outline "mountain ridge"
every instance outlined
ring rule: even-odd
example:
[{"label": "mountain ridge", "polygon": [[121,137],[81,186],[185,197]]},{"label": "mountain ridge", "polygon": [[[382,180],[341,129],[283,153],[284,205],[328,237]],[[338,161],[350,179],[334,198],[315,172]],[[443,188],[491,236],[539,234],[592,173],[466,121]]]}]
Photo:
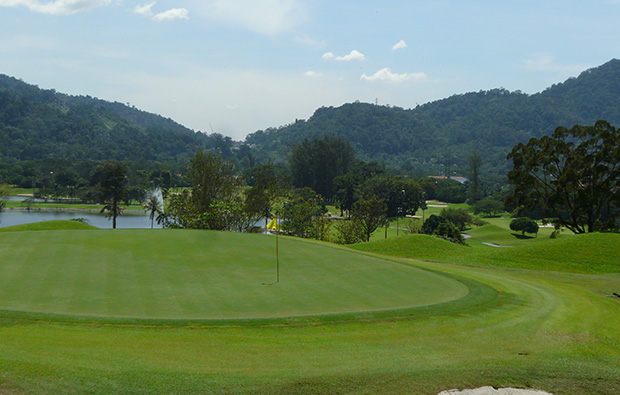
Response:
[{"label": "mountain ridge", "polygon": [[575,124],[591,124],[603,118],[613,124],[620,124],[620,60],[613,59],[603,65],[586,70],[579,75],[532,95],[517,91],[511,92],[502,88],[455,95],[408,109],[364,103],[348,103],[338,107],[321,107],[307,120],[297,121],[290,125],[258,131],[249,135],[245,141],[267,157],[275,159],[285,154],[289,147],[313,136],[329,135],[342,137],[353,145],[358,155],[365,159],[376,160],[412,173],[440,173],[445,167],[464,168],[466,156],[474,150],[480,151],[493,172],[505,173],[510,165],[504,157],[515,144],[550,134],[559,126],[571,127]]}]

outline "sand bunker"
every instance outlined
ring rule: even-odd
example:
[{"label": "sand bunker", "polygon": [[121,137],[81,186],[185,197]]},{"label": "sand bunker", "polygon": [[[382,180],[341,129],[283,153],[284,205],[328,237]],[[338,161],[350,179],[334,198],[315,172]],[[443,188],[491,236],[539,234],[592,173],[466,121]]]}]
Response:
[{"label": "sand bunker", "polygon": [[508,388],[502,388],[498,389],[491,387],[482,387],[477,389],[455,390],[442,391],[437,395],[553,395],[543,391],[522,389]]}]

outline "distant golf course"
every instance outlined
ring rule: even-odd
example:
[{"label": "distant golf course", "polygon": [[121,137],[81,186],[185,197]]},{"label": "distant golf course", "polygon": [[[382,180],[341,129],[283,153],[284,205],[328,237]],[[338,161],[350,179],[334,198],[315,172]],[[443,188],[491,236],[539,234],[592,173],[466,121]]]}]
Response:
[{"label": "distant golf course", "polygon": [[[495,224],[472,230],[471,247],[459,246],[426,235],[409,235],[374,241],[349,248],[286,237],[279,237],[280,283],[276,283],[275,236],[187,230],[98,230],[70,220],[3,229],[0,235],[0,394],[119,394],[290,393],[436,394],[441,390],[484,386],[534,388],[557,394],[620,394],[620,298],[613,295],[620,292],[620,234],[594,234],[523,240],[502,234],[506,230]],[[489,237],[514,245],[510,248],[493,248],[480,243]]]}]

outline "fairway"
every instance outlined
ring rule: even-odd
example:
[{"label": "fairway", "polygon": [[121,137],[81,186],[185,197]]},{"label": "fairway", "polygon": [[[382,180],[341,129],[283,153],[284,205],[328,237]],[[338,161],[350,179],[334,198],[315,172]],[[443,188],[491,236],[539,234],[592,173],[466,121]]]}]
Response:
[{"label": "fairway", "polygon": [[414,308],[451,302],[465,297],[470,289],[454,278],[412,266],[353,252],[334,246],[281,237],[279,241],[280,282],[276,283],[275,236],[206,231],[154,230],[73,230],[69,231],[9,232],[0,234],[0,309],[5,311],[108,318],[195,320],[258,319],[328,315]]},{"label": "fairway", "polygon": [[620,391],[620,299],[612,294],[620,292],[619,234],[599,234],[574,236],[506,249],[456,246],[424,235],[394,238],[386,242],[365,244],[369,252],[359,252],[323,243],[284,237],[280,240],[281,283],[275,284],[275,240],[274,236],[183,230],[81,230],[74,224],[43,224],[0,232],[0,374],[0,394],[296,394],[343,393],[436,395],[443,390],[491,386],[541,389],[556,395],[617,395]]}]

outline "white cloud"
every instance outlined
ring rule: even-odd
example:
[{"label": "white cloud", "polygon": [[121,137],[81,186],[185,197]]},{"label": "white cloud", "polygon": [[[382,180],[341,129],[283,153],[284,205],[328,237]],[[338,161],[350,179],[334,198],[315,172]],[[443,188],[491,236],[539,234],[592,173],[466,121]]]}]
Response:
[{"label": "white cloud", "polygon": [[153,16],[153,21],[163,21],[181,19],[188,19],[189,13],[188,9],[182,8],[174,8],[176,9],[171,9],[157,14]]},{"label": "white cloud", "polygon": [[305,21],[308,17],[303,2],[299,0],[264,0],[260,1],[250,0],[192,0],[192,7],[202,13],[205,18],[224,25],[234,25],[260,34],[272,36],[291,30]]},{"label": "white cloud", "polygon": [[591,66],[580,64],[558,64],[555,59],[555,57],[547,53],[539,53],[534,55],[529,59],[522,60],[522,68],[529,71],[540,72],[576,73],[579,73]]},{"label": "white cloud", "polygon": [[46,14],[57,15],[70,15],[95,8],[108,5],[113,1],[109,0],[56,0],[43,3],[38,0],[0,0],[0,7],[18,7],[22,6],[26,7],[32,11]]},{"label": "white cloud", "polygon": [[333,52],[328,52],[322,55],[322,58],[327,61],[330,60],[334,59],[337,61],[362,61],[366,60],[366,58],[364,54],[356,50],[352,50],[349,54],[341,56],[337,56],[332,53]]},{"label": "white cloud", "polygon": [[410,80],[418,81],[422,81],[427,79],[427,75],[424,73],[404,73],[400,74],[392,72],[389,68],[384,68],[371,75],[363,74],[361,77],[362,80],[373,82],[379,81],[384,82],[399,83]]},{"label": "white cloud", "polygon": [[308,70],[310,71],[306,71],[304,74],[305,77],[314,78],[320,77],[321,75],[321,74],[312,70]]},{"label": "white cloud", "polygon": [[140,15],[147,17],[152,17],[153,15],[152,8],[156,3],[157,2],[152,2],[142,5],[137,5],[134,9],[134,13]]},{"label": "white cloud", "polygon": [[325,41],[323,40],[316,40],[312,38],[305,35],[299,35],[295,37],[295,41],[307,46],[317,48],[323,48],[327,45]]},{"label": "white cloud", "polygon": [[392,45],[392,50],[396,51],[397,50],[407,48],[407,44],[404,40],[400,40],[398,43],[393,46]]},{"label": "white cloud", "polygon": [[188,9],[182,8],[176,8],[165,11],[160,13],[154,14],[152,8],[157,2],[152,2],[142,5],[137,5],[134,9],[134,13],[140,15],[151,18],[152,20],[157,22],[180,19],[188,19],[189,13]]}]

